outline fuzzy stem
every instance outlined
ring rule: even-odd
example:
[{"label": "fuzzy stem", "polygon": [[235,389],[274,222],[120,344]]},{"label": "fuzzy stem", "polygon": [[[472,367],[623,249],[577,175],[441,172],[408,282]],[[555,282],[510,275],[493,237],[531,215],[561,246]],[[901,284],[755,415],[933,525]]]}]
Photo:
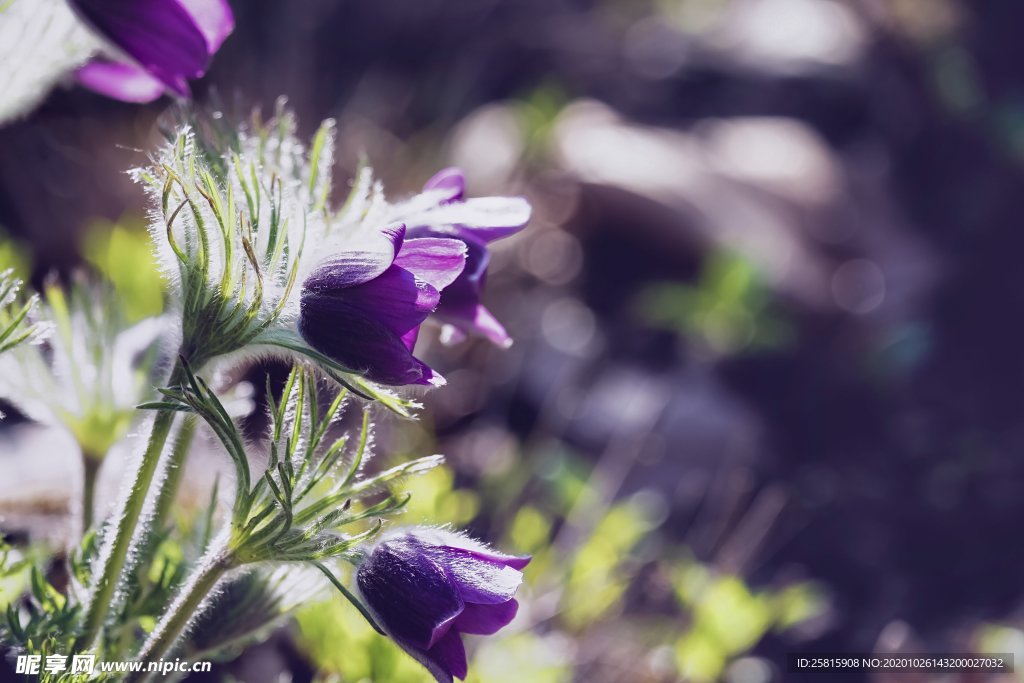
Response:
[{"label": "fuzzy stem", "polygon": [[[235,566],[235,559],[225,545],[217,545],[199,561],[198,567],[161,618],[157,626],[135,660],[142,662],[153,662],[165,656],[175,644],[186,628],[201,611],[202,605],[224,574]],[[140,683],[151,677],[147,671],[130,674],[125,683]]]},{"label": "fuzzy stem", "polygon": [[196,415],[186,415],[179,430],[168,462],[165,476],[162,482],[153,517],[152,530],[159,531],[164,528],[179,489],[186,460],[192,444],[196,429]]},{"label": "fuzzy stem", "polygon": [[95,490],[103,457],[90,453],[83,452],[82,457],[83,473],[81,497],[81,536],[85,535],[93,524],[95,509]]},{"label": "fuzzy stem", "polygon": [[[115,515],[116,523],[109,552],[101,556],[103,564],[96,569],[90,592],[91,596],[83,621],[83,631],[75,645],[75,650],[80,651],[93,645],[100,633],[107,613],[111,606],[132,546],[132,541],[150,489],[157,471],[161,455],[175,418],[175,411],[158,411],[154,419],[148,444],[131,484],[129,495]],[[184,370],[179,362],[172,371],[168,382],[168,386],[176,386],[183,380]]]}]

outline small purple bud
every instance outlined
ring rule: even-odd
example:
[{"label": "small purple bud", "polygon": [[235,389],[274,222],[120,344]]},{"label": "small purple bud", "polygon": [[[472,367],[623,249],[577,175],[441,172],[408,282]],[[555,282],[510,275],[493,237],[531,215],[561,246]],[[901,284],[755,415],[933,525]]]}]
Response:
[{"label": "small purple bud", "polygon": [[464,680],[469,670],[461,638],[461,633],[491,635],[510,623],[517,613],[518,603],[514,596],[523,579],[521,571],[532,558],[503,555],[463,535],[436,529],[410,529],[390,534],[377,543],[360,566],[357,575],[357,584],[365,602],[383,629],[411,655],[424,664],[440,683],[451,683],[454,677]]}]

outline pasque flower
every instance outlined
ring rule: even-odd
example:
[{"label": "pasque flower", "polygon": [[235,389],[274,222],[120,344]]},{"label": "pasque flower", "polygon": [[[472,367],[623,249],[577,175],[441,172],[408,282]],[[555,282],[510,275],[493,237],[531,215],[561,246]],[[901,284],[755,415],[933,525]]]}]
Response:
[{"label": "pasque flower", "polygon": [[210,362],[229,365],[249,353],[270,354],[316,364],[330,378],[407,415],[416,403],[389,390],[389,386],[444,384],[441,376],[412,354],[422,322],[432,316],[466,330],[479,330],[501,345],[507,343],[507,334],[480,302],[487,266],[487,242],[520,230],[530,217],[530,206],[524,199],[511,197],[464,198],[462,173],[454,170],[439,173],[421,192],[399,203],[388,201],[368,166],[360,169],[344,204],[336,210],[330,206],[334,126],[326,121],[307,146],[296,139],[294,118],[282,104],[273,120],[232,131],[222,126],[217,135],[205,135],[216,123],[182,127],[175,139],[163,147],[151,166],[136,171],[158,208],[150,225],[159,260],[170,281],[171,309],[181,313],[180,354],[196,369]]},{"label": "pasque flower", "polygon": [[437,307],[442,297],[441,292],[460,276],[466,260],[466,247],[460,240],[446,238],[405,239],[406,227],[400,224],[382,230],[392,249],[381,251],[354,250],[340,253],[323,261],[302,285],[299,331],[315,349],[371,380],[390,385],[421,384],[440,384],[444,381],[427,365],[412,355],[421,324]]},{"label": "pasque flower", "polygon": [[157,361],[159,339],[166,331],[166,321],[161,318],[151,318],[129,325],[108,287],[76,279],[68,293],[56,284],[47,286],[33,321],[36,328],[50,330],[44,343],[23,345],[0,357],[0,396],[36,422],[66,430],[73,436],[87,458],[101,460],[110,448],[125,435],[138,412],[134,407],[151,392],[153,366]]},{"label": "pasque flower", "polygon": [[[27,416],[42,424],[67,431],[79,446],[84,473],[81,506],[83,526],[87,528],[92,520],[94,488],[100,466],[109,450],[126,435],[138,413],[135,406],[152,392],[154,367],[158,364],[159,338],[168,331],[165,319],[151,317],[129,326],[110,287],[76,279],[68,292],[55,284],[48,285],[33,317],[32,328],[20,336],[40,337],[36,330],[48,330],[44,343],[22,345],[0,356],[0,396]],[[2,331],[4,316],[0,310],[0,349],[4,347]],[[0,304],[3,300],[3,281],[0,273]]]},{"label": "pasque flower", "polygon": [[[466,244],[467,260],[464,270],[454,283],[444,290],[435,317],[449,325],[457,337],[469,331],[481,334],[497,345],[508,346],[512,342],[504,327],[482,303],[482,295],[485,285],[490,256],[487,245],[491,242],[514,234],[523,229],[530,219],[531,207],[525,199],[518,197],[489,197],[465,199],[465,177],[461,169],[449,168],[436,173],[425,185],[420,199],[405,206],[400,205],[398,217],[408,224],[410,237],[454,237]],[[408,216],[401,216],[401,210],[414,207]]]},{"label": "pasque flower", "polygon": [[226,0],[69,0],[71,5],[85,22],[109,44],[105,57],[96,59],[80,68],[77,73],[78,80],[88,87],[110,97],[133,102],[149,102],[168,91],[186,98],[189,94],[188,80],[201,77],[205,72],[213,55],[234,28],[233,14]]},{"label": "pasque flower", "polygon": [[531,207],[522,197],[465,198],[465,177],[460,169],[448,168],[431,177],[420,194],[381,212],[381,218],[402,222],[383,231],[390,236],[392,249],[381,251],[347,251],[324,262],[303,284],[299,329],[306,341],[323,354],[381,384],[442,384],[444,379],[412,354],[421,323],[431,314],[458,332],[476,331],[503,347],[512,342],[504,328],[481,302],[490,257],[487,243],[520,231],[530,219]]},{"label": "pasque flower", "polygon": [[356,579],[360,594],[378,624],[403,648],[427,667],[439,682],[451,683],[453,676],[464,680],[468,666],[461,634],[491,635],[507,625],[516,616],[518,604],[514,596],[523,579],[521,571],[532,558],[501,554],[463,535],[440,529],[417,528],[398,531],[383,537],[369,552],[357,571]]}]

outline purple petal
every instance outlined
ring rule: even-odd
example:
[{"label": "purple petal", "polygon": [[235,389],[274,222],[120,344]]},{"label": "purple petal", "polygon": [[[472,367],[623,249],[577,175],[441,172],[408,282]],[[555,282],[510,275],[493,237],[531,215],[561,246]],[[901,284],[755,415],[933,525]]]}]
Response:
[{"label": "purple petal", "polygon": [[531,217],[532,207],[523,197],[484,197],[469,199],[465,201],[446,204],[430,210],[417,217],[417,223],[434,227],[457,226],[460,234],[488,242],[512,235],[523,229]]},{"label": "purple petal", "polygon": [[435,663],[437,667],[461,680],[466,678],[468,671],[468,663],[465,649],[459,633],[456,629],[451,629],[432,647],[427,650],[424,654],[428,659]]},{"label": "purple petal", "polygon": [[465,177],[464,173],[461,169],[454,167],[450,167],[442,170],[437,173],[426,182],[423,188],[426,191],[439,190],[444,192],[442,202],[446,203],[452,201],[462,200],[465,190]]},{"label": "purple petal", "polygon": [[461,240],[465,243],[466,253],[466,259],[465,266],[459,278],[446,289],[442,298],[443,305],[450,307],[460,307],[465,310],[472,311],[480,303],[482,289],[486,281],[487,269],[489,265],[490,255],[484,242],[471,238]]},{"label": "purple petal", "polygon": [[405,236],[405,225],[397,224],[380,229],[359,240],[358,244],[345,249],[322,262],[306,280],[303,288],[314,289],[326,288],[333,289],[350,287],[368,282],[384,273],[393,263],[404,242]]},{"label": "purple petal", "polygon": [[526,567],[532,559],[530,556],[514,556],[499,552],[467,535],[442,528],[425,528],[421,527],[408,532],[420,542],[428,546],[435,546],[455,550],[460,550],[484,561],[505,565],[520,570]]},{"label": "purple petal", "polygon": [[177,0],[191,15],[193,20],[206,39],[208,50],[211,55],[216,52],[235,26],[233,14],[230,6],[226,0]]},{"label": "purple petal", "polygon": [[444,380],[421,361],[414,357],[400,336],[380,323],[361,315],[317,305],[315,301],[303,300],[299,324],[300,335],[315,349],[333,359],[345,367],[374,381],[389,385],[424,384],[440,385]]},{"label": "purple petal", "polygon": [[[313,347],[348,368],[378,382],[391,385],[418,384],[441,386],[445,379],[411,354],[417,328],[438,304],[440,295],[434,287],[419,280],[410,272],[393,264],[383,274],[368,282],[350,287],[336,286],[332,271],[322,268],[304,283],[300,299],[299,332]],[[346,273],[339,270],[338,280],[344,283]]]},{"label": "purple petal", "polygon": [[[472,308],[445,307],[442,297],[442,304],[436,312],[436,317],[454,327],[461,329],[472,329],[483,336],[496,345],[502,348],[507,348],[511,346],[513,341],[505,328],[485,306],[479,304]],[[452,336],[453,341],[459,341],[458,334]]]},{"label": "purple petal", "polygon": [[483,549],[463,548],[458,548],[462,551],[478,559],[488,562],[509,567],[516,570],[520,571],[526,567],[532,560],[532,556],[515,556],[497,552],[489,548],[484,547]]},{"label": "purple petal", "polygon": [[438,305],[441,296],[438,290],[417,278],[409,271],[397,265],[392,265],[381,275],[366,283],[351,287],[320,286],[314,289],[304,284],[301,300],[303,306],[310,306],[343,314],[363,317],[380,323],[399,337],[421,324]]},{"label": "purple petal", "polygon": [[418,380],[408,382],[408,384],[412,384],[427,385],[435,387],[445,386],[447,382],[445,378],[426,364],[416,359],[419,364],[419,368],[421,375]]},{"label": "purple petal", "polygon": [[441,238],[429,237],[405,241],[393,263],[411,272],[419,279],[429,284],[440,291],[452,284],[463,272],[467,259],[467,247],[463,241],[455,238]]},{"label": "purple petal", "polygon": [[456,618],[454,625],[459,632],[480,635],[492,635],[510,623],[518,612],[518,603],[514,598],[503,603],[491,605],[484,605],[467,603],[462,613]]},{"label": "purple petal", "polygon": [[419,334],[421,327],[417,326],[400,336],[403,343],[410,352],[414,350]]},{"label": "purple petal", "polygon": [[387,631],[397,639],[420,649],[428,650],[436,645],[451,629],[452,623],[465,606],[456,588],[444,569],[423,554],[418,543],[397,539],[379,544],[357,571],[357,583],[364,598]]},{"label": "purple petal", "polygon": [[[461,275],[442,292],[441,299],[435,314],[438,319],[462,330],[472,330],[482,335],[498,346],[507,348],[513,342],[504,327],[481,303],[482,291],[486,278],[490,257],[487,247],[480,241],[470,237],[463,239],[467,249],[466,265]],[[420,234],[444,234],[420,229]]]},{"label": "purple petal", "polygon": [[472,551],[450,546],[427,547],[428,555],[444,568],[455,582],[464,602],[488,605],[503,603],[513,598],[523,579],[523,574],[503,560],[495,561],[490,557]]},{"label": "purple petal", "polygon": [[136,65],[104,60],[96,60],[80,68],[76,73],[77,80],[84,86],[103,95],[126,102],[141,103],[151,102],[163,95],[166,89],[164,84]]},{"label": "purple petal", "polygon": [[187,10],[176,0],[71,0],[71,4],[93,28],[171,90],[182,96],[188,96],[187,79],[202,76],[211,57],[207,40]]}]

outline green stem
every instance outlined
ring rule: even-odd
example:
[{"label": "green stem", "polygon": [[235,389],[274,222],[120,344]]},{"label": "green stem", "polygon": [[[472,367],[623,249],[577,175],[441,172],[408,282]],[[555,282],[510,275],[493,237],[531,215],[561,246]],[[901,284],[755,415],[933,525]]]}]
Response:
[{"label": "green stem", "polygon": [[382,635],[387,635],[385,631],[379,626],[374,618],[362,601],[353,594],[323,563],[314,560],[312,564],[323,573],[326,577],[361,614],[376,632]]},{"label": "green stem", "polygon": [[83,474],[83,482],[81,496],[81,525],[82,537],[89,530],[93,523],[95,510],[95,491],[99,473],[103,458],[90,453],[83,452],[82,456]]},{"label": "green stem", "polygon": [[[135,660],[145,663],[153,662],[162,658],[170,651],[191,621],[200,614],[203,601],[208,597],[224,574],[235,566],[235,559],[225,546],[218,546],[199,561],[199,567],[161,618],[156,628]],[[150,677],[147,671],[130,674],[125,683],[139,683],[146,680]]]},{"label": "green stem", "polygon": [[180,487],[185,464],[196,430],[196,415],[186,415],[183,420],[178,432],[167,466],[155,508],[152,526],[153,530],[158,532],[164,528]]},{"label": "green stem", "polygon": [[[103,563],[97,570],[91,588],[91,597],[84,617],[82,634],[75,644],[75,650],[80,651],[94,645],[100,633],[107,613],[110,608],[132,545],[132,540],[157,470],[162,452],[175,418],[175,411],[159,411],[155,416],[148,444],[131,484],[130,491],[122,509],[115,514],[116,525],[110,550],[101,556]],[[182,382],[184,372],[180,364],[176,364],[168,382],[168,386],[176,386]]]}]

